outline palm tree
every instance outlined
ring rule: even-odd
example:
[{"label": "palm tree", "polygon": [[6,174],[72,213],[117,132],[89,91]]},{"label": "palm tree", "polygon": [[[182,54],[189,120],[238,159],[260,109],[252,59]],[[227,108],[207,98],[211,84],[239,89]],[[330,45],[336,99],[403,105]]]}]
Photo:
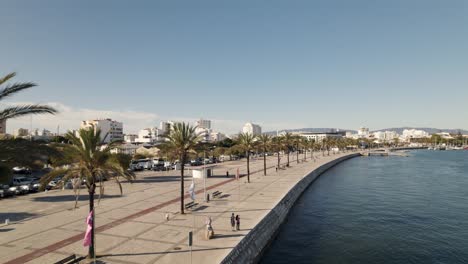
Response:
[{"label": "palm tree", "polygon": [[259,143],[261,147],[263,152],[264,168],[264,176],[266,176],[266,154],[270,146],[272,138],[270,135],[266,134],[261,134],[263,135],[258,136]]},{"label": "palm tree", "polygon": [[277,153],[277,169],[280,169],[280,153],[283,149],[283,137],[279,136],[272,138],[272,144],[274,147]]},{"label": "palm tree", "polygon": [[[11,164],[20,162],[14,157],[19,157],[23,166],[25,163],[24,155],[30,155],[33,153],[40,153],[39,148],[25,142],[15,141],[7,139],[6,140],[2,139],[0,146],[0,156],[6,156],[7,158],[2,158],[0,165],[0,182],[8,180],[10,176]],[[31,104],[29,105],[11,106],[0,110],[0,123],[6,122],[9,118],[10,119],[32,114],[45,114],[43,113],[54,114],[58,112],[54,108],[43,105]],[[7,84],[4,88],[0,88],[0,101],[21,91],[37,86],[35,83],[29,82],[19,83]],[[14,72],[0,78],[0,87],[17,75]]]},{"label": "palm tree", "polygon": [[185,163],[187,162],[188,154],[195,149],[196,145],[202,140],[200,133],[195,133],[196,127],[191,126],[187,123],[182,122],[171,125],[170,131],[165,137],[168,141],[166,144],[169,150],[173,152],[176,157],[178,157],[181,165],[180,195],[180,210],[181,214],[184,214],[184,175]]},{"label": "palm tree", "polygon": [[302,137],[300,143],[300,144],[304,151],[304,161],[307,161],[307,152],[309,148],[310,144],[310,140],[308,138],[304,137]]},{"label": "palm tree", "polygon": [[287,152],[287,167],[291,166],[290,165],[290,157],[289,159],[290,153],[290,147],[293,142],[293,138],[294,138],[292,134],[288,132],[286,132],[283,137],[283,141],[284,147]]},{"label": "palm tree", "polygon": [[[89,128],[79,130],[77,136],[72,132],[68,132],[65,137],[71,144],[60,144],[56,147],[63,152],[60,156],[53,157],[55,167],[63,167],[60,169],[56,169],[41,178],[41,185],[44,186],[54,178],[59,175],[63,175],[62,182],[64,183],[71,179],[75,184],[74,188],[79,187],[81,182],[85,182],[89,195],[89,211],[95,218],[94,211],[94,204],[96,188],[99,188],[99,200],[104,193],[104,184],[103,180],[109,179],[113,179],[119,187],[121,196],[123,194],[120,176],[125,180],[132,181],[135,177],[132,172],[127,171],[128,164],[130,163],[130,157],[125,158],[121,155],[110,154],[110,150],[115,144],[111,143],[101,149],[101,131],[93,126]],[[89,248],[88,257],[95,258],[95,250],[94,221],[92,221],[91,244]]]},{"label": "palm tree", "polygon": [[247,164],[247,180],[249,184],[250,182],[250,152],[255,146],[255,141],[257,137],[254,135],[250,133],[240,133],[238,136],[238,145],[246,152]]},{"label": "palm tree", "polygon": [[[27,115],[34,114],[45,114],[43,113],[54,114],[58,111],[49,106],[36,104],[28,104],[26,105],[11,106],[0,110],[0,122],[8,119],[15,118]],[[0,90],[0,100],[1,100],[13,95],[18,92],[37,86],[37,84],[30,82],[26,82],[20,83],[7,84],[4,88]],[[4,84],[11,79],[16,76],[15,72],[8,74],[2,78],[0,78],[0,85]]]}]

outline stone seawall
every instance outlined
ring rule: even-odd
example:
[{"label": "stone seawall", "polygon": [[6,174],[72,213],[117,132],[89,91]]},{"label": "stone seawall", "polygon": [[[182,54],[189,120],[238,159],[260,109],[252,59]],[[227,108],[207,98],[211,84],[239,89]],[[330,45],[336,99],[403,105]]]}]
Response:
[{"label": "stone seawall", "polygon": [[362,155],[357,153],[355,154],[351,154],[331,161],[315,169],[308,174],[297,183],[294,186],[286,195],[237,245],[224,259],[221,263],[226,264],[253,263],[257,263],[262,255],[264,251],[275,236],[281,225],[285,220],[290,210],[305,189],[320,175],[330,168],[344,161]]}]

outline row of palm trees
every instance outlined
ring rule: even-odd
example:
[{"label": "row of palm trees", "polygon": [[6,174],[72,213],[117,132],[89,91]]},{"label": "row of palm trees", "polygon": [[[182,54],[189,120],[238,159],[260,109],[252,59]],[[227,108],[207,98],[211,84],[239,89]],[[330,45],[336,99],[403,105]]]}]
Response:
[{"label": "row of palm trees", "polygon": [[[119,186],[121,195],[122,191],[121,180],[132,181],[135,175],[127,170],[131,157],[125,155],[111,154],[110,150],[118,143],[112,143],[104,147],[101,141],[101,131],[93,127],[88,129],[80,129],[77,134],[70,132],[66,134],[64,143],[54,143],[37,146],[34,142],[5,139],[0,140],[0,177],[5,177],[13,165],[18,164],[24,165],[24,157],[30,157],[28,161],[32,163],[36,161],[46,153],[49,157],[46,162],[56,168],[41,179],[43,187],[52,179],[59,175],[63,176],[62,181],[73,180],[79,196],[79,187],[83,182],[87,189],[89,197],[89,212],[94,212],[94,206],[96,191],[100,198],[104,193],[104,179],[112,180]],[[343,149],[355,143],[344,140],[326,139],[319,143],[287,133],[281,136],[273,137],[267,134],[256,136],[246,133],[241,133],[233,140],[224,142],[224,146],[217,148],[217,155],[224,153],[243,153],[246,158],[247,174],[247,182],[250,183],[250,156],[255,152],[263,154],[263,174],[267,175],[266,157],[268,153],[275,152],[278,157],[278,169],[280,165],[280,153],[284,152],[287,156],[286,166],[290,167],[290,152],[296,151],[296,158],[299,163],[299,152],[304,153],[304,160],[307,160],[307,151],[317,151],[322,150],[322,154],[329,153],[331,148],[336,147]],[[181,165],[180,192],[180,212],[184,214],[184,181],[185,165],[190,155],[194,155],[201,142],[201,136],[195,132],[196,128],[185,123],[174,123],[166,137],[166,141],[161,148],[166,150],[168,156],[179,160]],[[46,105],[30,104],[31,105],[9,106],[0,111],[0,122],[10,119],[33,114],[56,114],[57,110]],[[0,92],[0,101],[18,92],[37,86],[35,83],[30,82],[7,84],[16,74],[12,73],[0,79],[0,85],[6,85]],[[94,226],[93,226],[88,256],[92,259],[95,255]],[[39,155],[30,155],[35,152]]]}]

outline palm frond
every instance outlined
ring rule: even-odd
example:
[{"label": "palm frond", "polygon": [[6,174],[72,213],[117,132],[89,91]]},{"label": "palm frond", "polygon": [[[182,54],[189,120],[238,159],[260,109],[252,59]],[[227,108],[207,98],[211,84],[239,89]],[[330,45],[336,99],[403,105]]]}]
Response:
[{"label": "palm frond", "polygon": [[0,91],[0,100],[10,96],[14,94],[23,90],[31,88],[36,86],[38,85],[32,82],[25,82],[23,83],[15,83],[7,86],[1,90]]},{"label": "palm frond", "polygon": [[52,107],[44,105],[32,104],[28,105],[16,106],[6,108],[0,111],[0,120],[4,120],[8,119],[15,118],[27,115],[36,114],[54,114],[58,112],[57,110]]},{"label": "palm frond", "polygon": [[2,78],[0,78],[0,85],[1,85],[10,79],[16,76],[16,74],[17,73],[13,72],[8,74]]}]

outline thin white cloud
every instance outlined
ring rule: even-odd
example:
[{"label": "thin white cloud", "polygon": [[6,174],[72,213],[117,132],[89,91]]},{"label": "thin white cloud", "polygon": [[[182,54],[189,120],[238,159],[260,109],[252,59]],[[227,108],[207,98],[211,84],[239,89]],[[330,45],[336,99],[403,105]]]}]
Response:
[{"label": "thin white cloud", "polygon": [[[123,123],[124,127],[124,133],[136,133],[143,128],[159,126],[159,121],[164,120],[184,121],[194,123],[199,118],[187,117],[161,117],[155,113],[140,111],[129,111],[103,110],[84,108],[76,108],[57,102],[46,102],[45,104],[56,108],[60,113],[56,115],[36,115],[15,119],[7,120],[7,133],[11,133],[18,128],[37,129],[46,129],[56,133],[58,126],[61,133],[74,129],[79,129],[81,121],[99,118],[109,118]],[[230,135],[236,134],[241,131],[243,126],[247,121],[243,120],[214,119],[206,118],[212,120],[212,127],[214,131],[218,131]],[[281,130],[287,128],[295,128],[302,126],[298,124],[278,123],[267,124],[260,122],[254,122],[262,126],[262,131],[270,131]],[[12,105],[29,104],[32,102],[9,102],[5,105]]]},{"label": "thin white cloud", "polygon": [[[15,119],[7,120],[7,132],[11,133],[18,128],[30,128],[32,119],[32,128],[47,129],[53,132],[57,131],[58,126],[60,127],[60,131],[63,132],[72,129],[79,129],[81,121],[99,118],[110,118],[124,123],[124,133],[134,133],[143,128],[157,125],[159,116],[153,113],[136,111],[127,111],[101,110],[85,108],[75,108],[56,102],[49,102],[45,104],[56,108],[60,113],[56,115],[35,115],[31,117],[26,117]],[[29,102],[11,102],[6,105],[13,105],[28,104]]]}]

